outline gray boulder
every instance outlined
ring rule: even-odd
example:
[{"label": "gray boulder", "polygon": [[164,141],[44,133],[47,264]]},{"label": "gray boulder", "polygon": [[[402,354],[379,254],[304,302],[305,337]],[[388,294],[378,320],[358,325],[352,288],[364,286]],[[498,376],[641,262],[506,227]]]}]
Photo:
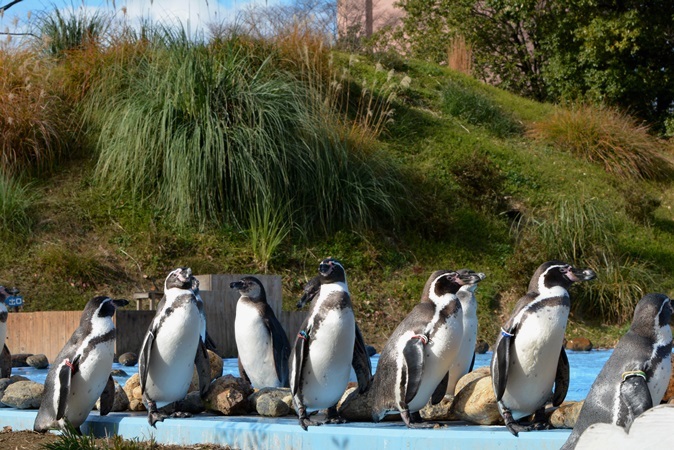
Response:
[{"label": "gray boulder", "polygon": [[579,402],[570,401],[564,402],[557,408],[553,411],[549,419],[551,425],[557,428],[572,428],[574,427],[583,404],[583,400]]},{"label": "gray boulder", "polygon": [[21,409],[35,409],[39,408],[44,389],[43,385],[39,383],[31,381],[19,381],[10,384],[6,389],[2,398],[2,403],[10,407]]},{"label": "gray boulder", "polygon": [[[456,392],[452,407],[452,411],[458,419],[481,425],[490,425],[503,424],[502,418],[499,412],[492,384],[491,376],[488,375],[484,372],[472,372],[463,377],[456,386],[461,389]],[[463,379],[470,376],[469,381],[462,383]]]},{"label": "gray boulder", "polygon": [[292,396],[289,388],[271,388],[267,387],[256,391],[248,399],[254,409],[259,415],[267,417],[281,417],[289,414],[292,410]]},{"label": "gray boulder", "polygon": [[37,355],[32,355],[26,358],[26,363],[31,367],[38,369],[45,369],[49,367],[49,362],[47,358],[44,354],[35,354]]},{"label": "gray boulder", "polygon": [[251,406],[248,399],[253,392],[252,385],[241,378],[238,378],[231,375],[226,375],[213,381],[205,399],[206,408],[211,411],[226,415],[242,415],[251,412]]},{"label": "gray boulder", "polygon": [[134,366],[138,363],[138,355],[132,352],[128,352],[119,356],[118,360],[120,364],[124,365],[129,367]]},{"label": "gray boulder", "polygon": [[26,361],[29,356],[31,356],[31,354],[27,353],[22,353],[20,354],[13,354],[11,355],[12,367],[28,367],[28,365]]}]

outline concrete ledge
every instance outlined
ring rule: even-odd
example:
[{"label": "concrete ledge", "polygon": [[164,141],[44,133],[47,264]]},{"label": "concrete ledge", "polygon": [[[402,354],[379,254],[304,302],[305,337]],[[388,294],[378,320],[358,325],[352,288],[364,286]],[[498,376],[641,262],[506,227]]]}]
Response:
[{"label": "concrete ledge", "polygon": [[[119,435],[126,439],[154,440],[162,444],[192,445],[202,443],[226,445],[243,450],[328,450],[332,449],[401,450],[430,450],[448,448],[475,449],[558,450],[569,436],[571,430],[554,430],[523,433],[517,438],[513,436],[502,426],[476,426],[458,422],[449,422],[447,427],[436,429],[408,429],[400,422],[366,423],[353,423],[312,427],[307,431],[302,430],[295,419],[290,417],[277,419],[248,416],[228,417],[205,414],[189,419],[167,419],[154,429],[149,426],[145,413],[112,413],[102,418],[95,410],[82,427],[83,434],[92,433],[96,436]],[[4,426],[11,426],[14,431],[32,430],[37,411],[2,408],[0,412],[0,423]]]}]

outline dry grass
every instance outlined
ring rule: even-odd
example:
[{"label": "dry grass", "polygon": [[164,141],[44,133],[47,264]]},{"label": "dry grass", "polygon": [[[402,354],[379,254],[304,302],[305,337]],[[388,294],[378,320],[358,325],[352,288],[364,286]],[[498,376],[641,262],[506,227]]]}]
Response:
[{"label": "dry grass", "polygon": [[665,155],[663,142],[650,135],[648,126],[639,123],[628,115],[612,108],[600,108],[584,105],[578,105],[567,109],[560,108],[546,119],[535,124],[530,131],[531,137],[550,143],[561,150],[570,152],[580,158],[602,165],[606,171],[624,179],[663,179],[672,174],[674,168],[671,161]]},{"label": "dry grass", "polygon": [[466,42],[465,38],[459,35],[453,38],[450,42],[448,49],[448,67],[454,70],[470,76],[472,73],[472,48],[470,44]]}]

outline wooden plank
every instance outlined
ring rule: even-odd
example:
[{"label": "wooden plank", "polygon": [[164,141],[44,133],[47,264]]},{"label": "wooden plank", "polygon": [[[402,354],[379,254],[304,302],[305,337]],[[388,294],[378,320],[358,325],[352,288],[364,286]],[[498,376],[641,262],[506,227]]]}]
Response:
[{"label": "wooden plank", "polygon": [[139,355],[142,344],[145,334],[155,315],[156,311],[152,310],[147,310],[119,309],[116,313],[116,325],[117,331],[115,356],[118,356],[124,353],[131,352]]}]

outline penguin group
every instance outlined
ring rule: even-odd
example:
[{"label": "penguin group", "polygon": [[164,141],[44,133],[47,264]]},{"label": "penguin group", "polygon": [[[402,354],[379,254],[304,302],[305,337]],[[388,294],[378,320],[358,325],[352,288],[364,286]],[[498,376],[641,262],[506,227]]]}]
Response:
[{"label": "penguin group", "polygon": [[[312,304],[292,343],[268,302],[263,284],[255,276],[246,276],[229,285],[239,293],[234,324],[240,376],[257,388],[289,388],[301,428],[345,422],[336,408],[347,387],[352,370],[357,378],[357,392],[370,398],[372,420],[377,423],[395,412],[409,428],[432,427],[438,424],[424,422],[419,412],[428,404],[437,404],[447,395],[453,395],[459,378],[473,370],[477,332],[477,312],[476,287],[487,275],[468,269],[434,271],[426,282],[419,302],[394,330],[381,352],[375,375],[357,321],[343,263],[329,257],[318,264],[318,274],[306,284],[297,308]],[[532,276],[526,294],[519,299],[495,340],[490,367],[492,386],[498,409],[506,428],[516,437],[520,432],[551,428],[545,414],[546,405],[560,406],[568,391],[570,368],[563,341],[571,305],[569,290],[572,284],[596,279],[595,271],[559,261],[541,263]],[[169,417],[188,417],[181,407],[196,368],[201,396],[209,390],[210,372],[206,349],[214,346],[207,333],[203,301],[199,294],[199,283],[189,268],[181,267],[170,272],[165,281],[164,296],[144,337],[139,360],[140,387],[150,426]],[[595,423],[613,424],[628,430],[635,418],[661,401],[671,375],[672,334],[670,325],[673,315],[672,301],[664,294],[648,293],[637,303],[631,327],[614,351],[591,388],[572,433],[563,449],[573,449],[584,431]],[[110,372],[114,350],[113,311],[129,302],[97,296],[86,305],[80,325],[51,366],[46,380],[45,394],[34,425],[36,432],[71,424],[78,430],[97,399],[101,397],[100,415],[110,412],[112,383]],[[322,420],[310,417],[319,410],[327,411]],[[0,333],[4,323],[0,310]]]}]

